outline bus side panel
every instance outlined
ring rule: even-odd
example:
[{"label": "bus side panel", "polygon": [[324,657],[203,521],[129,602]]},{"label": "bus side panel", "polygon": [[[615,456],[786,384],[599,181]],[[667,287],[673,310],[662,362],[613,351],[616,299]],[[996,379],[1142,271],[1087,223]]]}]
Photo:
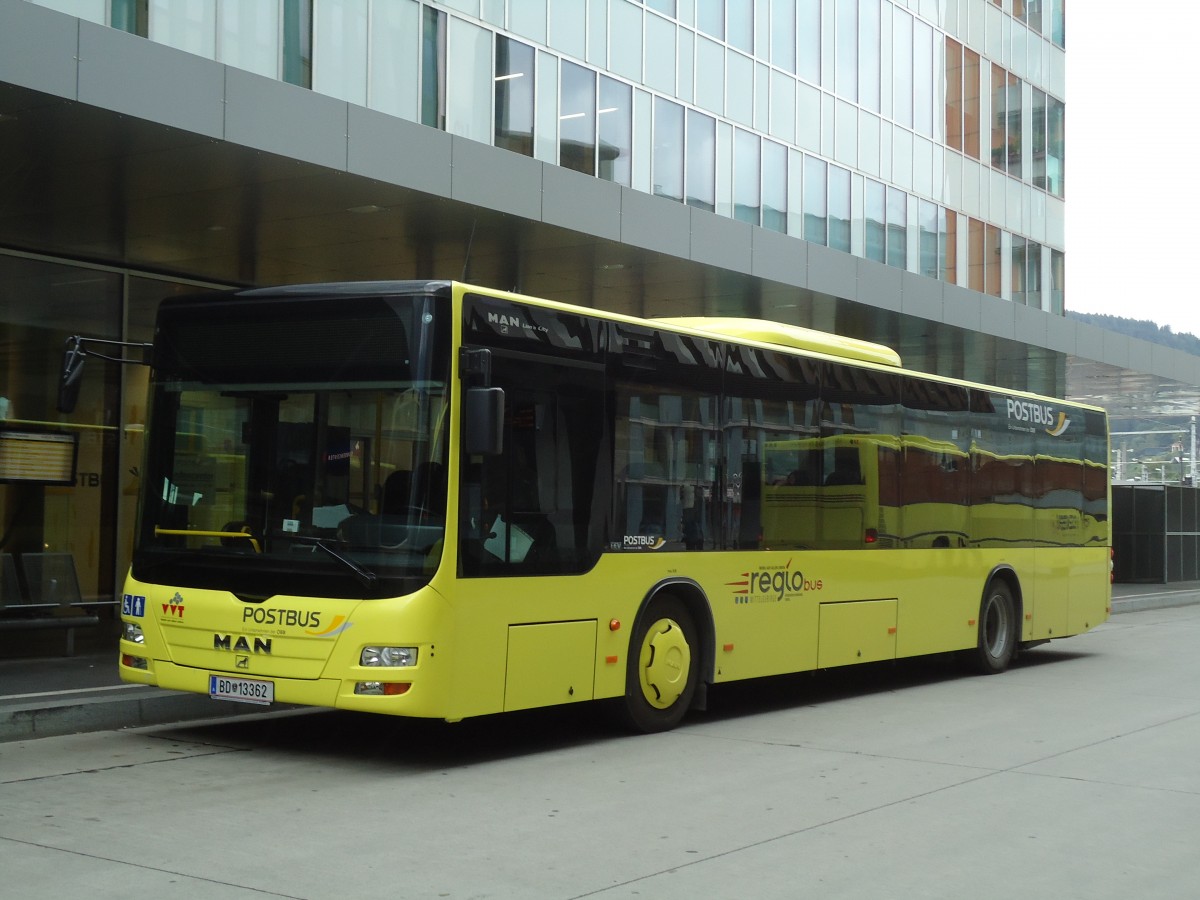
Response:
[{"label": "bus side panel", "polygon": [[1067,634],[1079,634],[1097,626],[1108,619],[1111,611],[1111,587],[1108,547],[1075,550],[1076,565],[1072,568],[1070,580],[1070,594]]},{"label": "bus side panel", "polygon": [[996,553],[959,547],[887,552],[879,557],[878,568],[872,564],[870,574],[876,578],[893,580],[900,600],[898,621],[897,658],[966,649],[975,646],[977,639],[976,623],[985,578],[995,563]]}]

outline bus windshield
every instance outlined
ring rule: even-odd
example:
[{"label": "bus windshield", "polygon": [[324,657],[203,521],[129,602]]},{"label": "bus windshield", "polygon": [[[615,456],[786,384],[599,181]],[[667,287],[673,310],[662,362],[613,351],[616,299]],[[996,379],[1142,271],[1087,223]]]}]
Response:
[{"label": "bus windshield", "polygon": [[267,292],[247,292],[227,303],[217,316],[199,300],[163,306],[156,336],[150,421],[133,571],[141,580],[226,589],[243,596],[290,595],[363,598],[403,593],[428,580],[440,557],[445,521],[449,359],[449,327],[438,298],[427,295],[280,299]]}]

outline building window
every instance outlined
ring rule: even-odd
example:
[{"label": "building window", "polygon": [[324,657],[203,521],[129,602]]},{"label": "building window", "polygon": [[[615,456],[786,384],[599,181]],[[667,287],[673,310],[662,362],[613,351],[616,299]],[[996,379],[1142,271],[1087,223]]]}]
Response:
[{"label": "building window", "polygon": [[695,110],[687,110],[686,203],[710,211],[715,211],[716,193],[715,183],[716,163],[715,141],[716,137],[716,120]]},{"label": "building window", "polygon": [[595,175],[596,131],[596,75],[591,70],[564,60],[561,66],[561,75],[559,129],[559,165],[590,175]]},{"label": "building window", "polygon": [[985,292],[995,297],[1001,297],[1002,277],[1002,234],[998,226],[985,225],[984,270]]},{"label": "building window", "polygon": [[601,178],[628,186],[632,183],[632,91],[631,86],[602,75],[599,85],[598,134],[598,174]]},{"label": "building window", "polygon": [[143,37],[149,37],[149,25],[148,0],[111,0],[110,19],[110,24],[113,28]]},{"label": "building window", "polygon": [[886,263],[886,189],[883,184],[867,179],[865,186],[865,258],[882,263]]},{"label": "building window", "polygon": [[859,0],[859,101],[862,106],[873,112],[879,112],[881,108],[882,21],[880,0]]},{"label": "building window", "polygon": [[796,73],[797,34],[796,29],[796,0],[770,0],[770,60],[773,65],[790,73]]},{"label": "building window", "polygon": [[1019,78],[993,63],[992,68],[992,107],[993,120],[992,135],[992,167],[1016,177],[1021,177],[1022,152],[1021,137],[1022,97],[1022,84]]},{"label": "building window", "polygon": [[762,227],[781,233],[787,233],[787,214],[788,210],[787,191],[788,180],[787,171],[787,148],[783,145],[765,139],[762,144]]},{"label": "building window", "polygon": [[835,13],[836,44],[835,57],[835,92],[847,101],[858,102],[858,77],[859,71],[858,48],[859,35],[858,24],[858,0],[836,0]]},{"label": "building window", "polygon": [[498,34],[496,38],[494,145],[527,156],[533,156],[535,76],[534,67],[535,53],[534,48]]},{"label": "building window", "polygon": [[803,235],[805,240],[816,244],[827,245],[827,180],[826,176],[827,164],[818,158],[805,155],[804,160],[803,196],[804,224]]},{"label": "building window", "polygon": [[940,246],[940,252],[942,264],[942,278],[948,283],[957,284],[957,270],[958,248],[957,244],[958,214],[952,210],[941,208],[939,222]]},{"label": "building window", "polygon": [[312,0],[283,0],[283,38],[282,79],[286,82],[308,88],[312,88]]},{"label": "building window", "polygon": [[1046,123],[1046,93],[1036,88],[1032,89],[1032,106],[1030,127],[1032,143],[1030,155],[1031,161],[1031,174],[1033,186],[1044,189],[1047,187],[1046,172],[1046,146],[1047,142]]},{"label": "building window", "polygon": [[1065,279],[1065,263],[1063,251],[1051,250],[1051,313],[1060,316],[1064,315]]},{"label": "building window", "polygon": [[928,201],[920,200],[918,210],[920,274],[936,280],[940,276],[939,263],[939,218],[937,205]]},{"label": "building window", "polygon": [[946,145],[955,150],[963,152],[963,78],[962,45],[947,36],[945,43],[946,88],[945,119]]},{"label": "building window", "polygon": [[851,178],[848,170],[835,166],[829,166],[828,222],[828,245],[833,249],[849,253],[852,249],[851,236]]},{"label": "building window", "polygon": [[972,159],[981,160],[981,142],[980,138],[981,116],[981,99],[980,88],[981,68],[980,55],[976,52],[964,47],[963,78],[963,152]]},{"label": "building window", "polygon": [[980,293],[984,292],[985,286],[984,272],[985,236],[985,227],[983,222],[971,217],[968,221],[968,287],[972,290]]},{"label": "building window", "polygon": [[725,0],[696,0],[696,23],[698,30],[719,40],[724,40],[725,36],[724,20]]},{"label": "building window", "polygon": [[1064,197],[1065,181],[1065,106],[1062,101],[1048,97],[1047,122],[1046,178],[1048,191],[1058,197]]},{"label": "building window", "polygon": [[905,192],[896,188],[887,187],[887,264],[902,269],[907,268],[907,252],[908,198]]},{"label": "building window", "polygon": [[653,191],[655,195],[682,202],[684,198],[684,108],[680,105],[655,96],[654,103],[654,126],[652,171]]},{"label": "building window", "polygon": [[897,123],[907,128],[912,128],[914,112],[913,101],[913,19],[909,14],[895,11],[893,22],[893,115]]},{"label": "building window", "polygon": [[422,28],[421,73],[421,124],[438,129],[445,129],[445,83],[444,74],[446,70],[446,13],[425,6]]},{"label": "building window", "polygon": [[822,33],[821,20],[821,0],[797,0],[797,33],[798,39],[797,62],[798,75],[815,85],[821,85],[821,37]]},{"label": "building window", "polygon": [[734,219],[756,225],[760,224],[761,206],[761,178],[760,141],[758,136],[740,129],[735,129],[734,136]]},{"label": "building window", "polygon": [[1011,294],[1013,302],[1022,305],[1027,305],[1026,264],[1026,242],[1024,238],[1014,235],[1012,241],[1010,274],[1011,282]]}]

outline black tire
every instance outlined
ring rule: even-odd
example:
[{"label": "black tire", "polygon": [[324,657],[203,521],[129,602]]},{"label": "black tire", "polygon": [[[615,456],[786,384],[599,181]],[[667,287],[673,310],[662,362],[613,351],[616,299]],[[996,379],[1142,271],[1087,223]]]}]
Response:
[{"label": "black tire", "polygon": [[981,602],[978,624],[978,642],[972,657],[973,666],[980,674],[997,674],[1006,670],[1016,655],[1019,639],[1019,625],[1017,617],[1017,608],[1010,588],[1002,579],[995,579],[988,585]]},{"label": "black tire", "polygon": [[698,682],[700,663],[700,647],[694,619],[682,601],[672,596],[661,596],[653,599],[637,620],[628,651],[623,717],[629,728],[645,733],[669,730],[679,723],[691,705]]}]

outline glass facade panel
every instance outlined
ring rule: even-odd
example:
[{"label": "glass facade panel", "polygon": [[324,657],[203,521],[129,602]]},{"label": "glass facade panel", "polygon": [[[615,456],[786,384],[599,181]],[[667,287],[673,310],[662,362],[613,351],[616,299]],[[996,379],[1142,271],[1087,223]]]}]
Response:
[{"label": "glass facade panel", "polygon": [[366,6],[353,0],[318,0],[315,9],[313,80],[313,90],[360,105],[367,105],[367,61],[369,57],[367,43],[368,23]]},{"label": "glass facade panel", "polygon": [[656,96],[654,103],[653,194],[682,202],[684,197],[684,107]]},{"label": "glass facade panel", "polygon": [[761,208],[761,180],[760,139],[752,133],[735,128],[734,138],[734,219],[756,225],[760,224]]},{"label": "glass facade panel", "polygon": [[754,4],[750,2],[726,2],[727,32],[727,40],[731,46],[750,54],[755,53],[754,40]]},{"label": "glass facade panel", "polygon": [[725,36],[724,20],[725,8],[725,0],[696,0],[696,26],[698,30],[719,40],[724,40]]},{"label": "glass facade panel", "polygon": [[981,116],[980,84],[981,72],[980,55],[976,52],[964,47],[963,82],[963,150],[966,155],[974,159],[981,160],[981,142],[980,138]]},{"label": "glass facade panel", "polygon": [[836,0],[835,13],[836,46],[835,53],[835,90],[838,95],[849,101],[858,101],[858,77],[859,73],[858,50],[859,33],[858,28],[858,0]]},{"label": "glass facade panel", "polygon": [[696,103],[717,115],[723,115],[725,107],[725,52],[722,46],[702,37],[698,37],[696,47]]},{"label": "glass facade panel", "polygon": [[893,75],[892,84],[893,116],[896,122],[908,128],[912,128],[914,112],[913,99],[913,20],[911,16],[897,10],[893,16]]},{"label": "glass facade panel", "polygon": [[849,253],[852,247],[851,228],[851,176],[848,170],[835,166],[829,166],[828,223],[828,246],[834,249]]},{"label": "glass facade panel", "polygon": [[771,31],[770,60],[773,65],[792,73],[796,72],[797,41],[796,32],[796,0],[770,0]]},{"label": "glass facade panel", "polygon": [[996,297],[1000,297],[1002,290],[1002,231],[996,226],[988,224],[985,228],[984,265],[985,292]]},{"label": "glass facade panel", "polygon": [[715,211],[716,193],[715,183],[716,167],[716,123],[713,118],[690,108],[687,112],[686,204],[710,211]]},{"label": "glass facade panel", "polygon": [[559,100],[558,79],[559,62],[556,56],[540,51],[538,55],[535,127],[535,154],[536,158],[553,164],[557,163],[559,157],[558,136],[558,104]]},{"label": "glass facade panel", "polygon": [[937,205],[922,199],[919,203],[920,255],[920,274],[936,280],[940,275],[939,262],[939,218]]},{"label": "glass facade panel", "polygon": [[928,137],[933,137],[934,119],[934,77],[933,29],[924,22],[918,21],[914,25],[913,68],[914,126],[917,132]]},{"label": "glass facade panel", "polygon": [[754,127],[754,67],[752,59],[730,50],[727,54],[727,114],[731,119],[748,127]]},{"label": "glass facade panel", "polygon": [[984,271],[985,235],[984,223],[974,218],[968,218],[968,288],[977,292],[983,292],[985,285]]},{"label": "glass facade panel", "polygon": [[880,0],[858,0],[859,6],[859,101],[863,107],[873,112],[879,112],[881,108],[882,78],[882,22]]},{"label": "glass facade panel", "polygon": [[509,26],[510,30],[529,39],[538,43],[546,43],[547,37],[547,0],[520,0],[520,2],[509,3]]},{"label": "glass facade panel", "polygon": [[368,90],[368,105],[374,109],[412,121],[417,119],[420,49],[420,5],[412,0],[371,5],[370,34],[371,39]]},{"label": "glass facade panel", "polygon": [[216,0],[186,0],[182,3],[177,0],[150,0],[149,11],[149,36],[151,40],[197,55],[212,59],[216,51]]},{"label": "glass facade panel", "polygon": [[1065,278],[1065,262],[1064,253],[1059,250],[1051,250],[1051,293],[1050,300],[1051,304],[1050,313],[1060,316],[1064,314]]},{"label": "glass facade panel", "polygon": [[561,65],[561,92],[559,122],[559,165],[590,175],[596,174],[595,162],[596,148],[596,76],[592,70],[564,60]]},{"label": "glass facade panel", "polygon": [[1047,125],[1046,94],[1037,88],[1033,88],[1030,122],[1031,145],[1030,154],[1032,185],[1044,189],[1047,185],[1046,173]]},{"label": "glass facade panel", "polygon": [[[676,88],[677,56],[676,51],[676,27],[674,23],[657,16],[649,15],[646,19],[646,45],[651,51],[646,54],[645,75],[645,84],[653,89],[674,95]],[[614,45],[625,42],[624,34],[621,42],[614,42]]]},{"label": "glass facade panel", "polygon": [[454,59],[454,64],[446,69],[446,131],[483,143],[490,143],[492,139],[493,77],[493,39],[490,31],[452,16],[449,20],[448,43],[448,57]]},{"label": "glass facade panel", "polygon": [[821,159],[806,155],[804,159],[804,240],[821,245],[827,245],[828,196],[827,191],[827,164]]},{"label": "glass facade panel", "polygon": [[788,152],[785,146],[765,139],[762,143],[762,225],[767,229],[782,233],[787,233],[788,213],[788,173],[787,168]]},{"label": "glass facade panel", "polygon": [[956,41],[947,37],[945,55],[946,89],[945,104],[945,133],[947,146],[959,151],[963,151],[963,135],[962,46]]},{"label": "glass facade panel", "polygon": [[627,0],[613,0],[611,11],[611,25],[614,34],[621,34],[621,40],[613,42],[610,64],[614,73],[635,82],[641,82],[643,78],[643,46],[642,9]]},{"label": "glass facade panel", "polygon": [[303,87],[312,87],[312,31],[313,19],[312,0],[283,0],[282,71],[282,80]]},{"label": "glass facade panel", "polygon": [[1007,74],[1003,68],[993,63],[991,69],[992,126],[991,133],[991,165],[1001,171],[1006,171],[1008,155],[1006,142],[1008,109],[1007,111],[1008,94]]},{"label": "glass facade panel", "polygon": [[821,85],[822,56],[821,51],[821,0],[797,0],[797,33],[798,39],[797,62],[797,71],[800,76],[815,85]]},{"label": "glass facade panel", "polygon": [[942,279],[949,283],[956,284],[958,275],[958,224],[959,216],[955,211],[942,208],[939,226],[941,238]]},{"label": "glass facade panel", "polygon": [[424,7],[421,44],[421,124],[440,129],[445,128],[445,80],[446,58],[446,33],[447,19],[446,14],[430,7]]},{"label": "glass facade panel", "polygon": [[886,263],[886,187],[881,183],[868,179],[865,184],[864,206],[865,210],[865,258],[882,263]]},{"label": "glass facade panel", "polygon": [[217,60],[226,64],[272,78],[279,77],[281,25],[279,6],[271,3],[262,3],[255,0],[218,0]]},{"label": "glass facade panel", "polygon": [[598,130],[598,171],[599,177],[627,186],[631,186],[632,170],[632,91],[631,86],[602,75],[599,86]]},{"label": "glass facade panel", "polygon": [[1048,100],[1047,119],[1046,185],[1048,191],[1058,197],[1063,197],[1065,188],[1065,106],[1062,101],[1049,96]]},{"label": "glass facade panel", "polygon": [[586,54],[586,29],[587,17],[586,0],[549,0],[548,9],[548,42],[550,47],[578,59],[584,58]]},{"label": "glass facade panel", "polygon": [[887,187],[887,265],[903,268],[907,267],[908,196],[905,192],[892,187]]},{"label": "glass facade panel", "polygon": [[534,144],[535,51],[533,47],[497,34],[496,41],[495,89],[495,145],[527,156],[533,156]]},{"label": "glass facade panel", "polygon": [[1022,107],[1023,89],[1021,80],[1015,74],[1007,73],[1007,98],[1008,110],[1006,126],[1007,130],[1007,173],[1017,178],[1022,178],[1023,149],[1022,140]]}]

